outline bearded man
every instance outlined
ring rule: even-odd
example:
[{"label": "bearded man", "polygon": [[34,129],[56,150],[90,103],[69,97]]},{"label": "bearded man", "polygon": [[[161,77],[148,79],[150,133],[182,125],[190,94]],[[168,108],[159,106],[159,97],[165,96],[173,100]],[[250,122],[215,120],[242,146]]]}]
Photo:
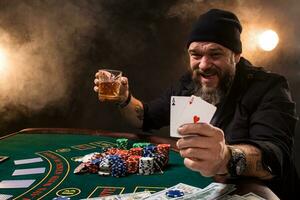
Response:
[{"label": "bearded man", "polygon": [[[261,68],[255,67],[241,55],[242,51],[242,44],[240,38],[242,27],[239,20],[235,14],[226,10],[212,9],[199,16],[187,40],[187,47],[190,63],[190,71],[181,77],[177,84],[170,88],[160,97],[148,103],[143,102],[132,96],[129,90],[128,79],[123,76],[119,102],[120,110],[132,125],[147,131],[170,125],[170,96],[186,96],[195,95],[216,106],[217,109],[210,123],[198,123],[184,124],[178,128],[178,133],[185,137],[178,140],[177,145],[186,167],[208,177],[226,176],[228,178],[236,178],[253,177],[263,181],[282,199],[290,199],[296,192],[296,188],[299,180],[295,169],[293,157],[293,145],[295,124],[297,120],[294,101],[292,101],[287,81],[283,76],[265,71]],[[94,90],[98,91],[98,74],[97,72]]]}]

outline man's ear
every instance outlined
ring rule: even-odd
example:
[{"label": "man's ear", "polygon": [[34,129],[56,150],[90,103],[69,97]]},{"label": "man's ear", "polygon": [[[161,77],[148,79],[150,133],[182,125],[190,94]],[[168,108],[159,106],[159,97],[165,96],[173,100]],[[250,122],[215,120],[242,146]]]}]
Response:
[{"label": "man's ear", "polygon": [[234,54],[234,59],[235,63],[238,63],[240,61],[241,55],[242,54]]}]

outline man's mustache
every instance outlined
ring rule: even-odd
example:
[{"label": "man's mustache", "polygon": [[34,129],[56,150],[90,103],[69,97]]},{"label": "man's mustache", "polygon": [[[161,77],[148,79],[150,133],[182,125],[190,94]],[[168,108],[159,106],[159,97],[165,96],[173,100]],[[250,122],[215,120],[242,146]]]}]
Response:
[{"label": "man's mustache", "polygon": [[210,76],[217,75],[219,76],[220,74],[219,70],[215,67],[211,67],[205,70],[202,70],[198,68],[194,69],[193,72],[193,77],[196,77],[194,78],[201,76],[205,78]]}]

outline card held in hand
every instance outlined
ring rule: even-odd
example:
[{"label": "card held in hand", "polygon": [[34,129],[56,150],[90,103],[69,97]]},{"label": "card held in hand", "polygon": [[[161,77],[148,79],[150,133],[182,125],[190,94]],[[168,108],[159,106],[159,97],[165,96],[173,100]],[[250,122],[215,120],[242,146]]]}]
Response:
[{"label": "card held in hand", "polygon": [[187,106],[190,99],[190,96],[171,96],[170,109],[170,136],[175,137],[179,137],[177,132],[177,128],[179,128],[175,125],[177,125],[180,118],[181,114],[183,111]]},{"label": "card held in hand", "polygon": [[191,123],[198,123],[202,122],[206,123],[210,123],[211,120],[216,110],[215,106],[203,100],[202,98],[193,95],[189,97],[184,97],[172,96],[171,99],[171,106],[170,127],[170,136],[173,137],[182,137],[178,134],[177,130],[181,125]]}]

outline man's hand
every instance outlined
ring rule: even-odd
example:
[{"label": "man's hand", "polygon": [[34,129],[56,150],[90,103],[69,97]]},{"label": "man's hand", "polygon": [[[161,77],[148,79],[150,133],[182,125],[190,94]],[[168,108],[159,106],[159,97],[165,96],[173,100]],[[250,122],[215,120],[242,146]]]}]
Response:
[{"label": "man's hand", "polygon": [[[119,97],[116,101],[119,103],[125,102],[128,97],[129,93],[129,86],[127,77],[122,76],[121,79],[121,84],[120,88]],[[99,78],[100,72],[99,71],[95,74],[94,85],[94,91],[98,93],[99,87]],[[108,77],[112,75],[108,72],[103,71],[100,73],[105,73],[106,74],[101,74],[102,76],[104,75],[108,76]],[[102,96],[99,96],[99,100],[102,101],[106,101],[108,100],[100,97]]]},{"label": "man's hand", "polygon": [[222,130],[209,124],[205,123],[199,123],[195,124],[186,124],[182,126],[178,129],[179,134],[183,136],[182,138],[178,140],[177,145],[180,151],[181,156],[184,157],[184,165],[192,170],[200,172],[203,176],[210,177],[219,174],[223,174],[227,173],[227,164],[230,158],[230,153],[225,143],[224,134]]}]

